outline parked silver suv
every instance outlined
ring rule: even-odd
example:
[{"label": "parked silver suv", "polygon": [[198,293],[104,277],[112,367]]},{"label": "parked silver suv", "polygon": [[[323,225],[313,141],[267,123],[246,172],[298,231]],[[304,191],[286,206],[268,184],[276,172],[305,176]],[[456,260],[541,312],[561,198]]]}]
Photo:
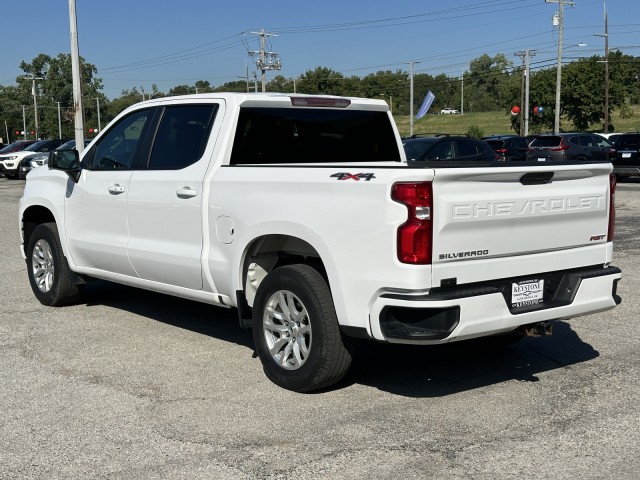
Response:
[{"label": "parked silver suv", "polygon": [[527,160],[532,161],[560,161],[577,160],[581,161],[594,160],[609,160],[609,153],[613,145],[605,138],[600,135],[588,133],[575,132],[573,133],[543,134],[534,136],[533,140],[529,143],[529,150],[527,156]]}]

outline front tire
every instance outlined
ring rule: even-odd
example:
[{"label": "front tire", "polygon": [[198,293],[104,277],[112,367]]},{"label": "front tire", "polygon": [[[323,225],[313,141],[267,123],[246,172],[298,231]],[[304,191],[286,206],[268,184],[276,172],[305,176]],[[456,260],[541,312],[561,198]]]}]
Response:
[{"label": "front tire", "polygon": [[55,223],[44,223],[34,228],[27,245],[26,254],[27,268],[30,284],[35,296],[43,305],[52,306],[63,306],[77,301],[80,295],[78,285],[72,282],[73,274],[63,253],[57,228]]},{"label": "front tire", "polygon": [[325,279],[310,266],[300,264],[277,268],[269,273],[258,288],[253,308],[252,328],[256,349],[267,377],[279,386],[292,391],[303,392],[325,388],[339,381],[349,369],[352,359],[352,347],[349,339],[345,339],[340,332],[331,294]]}]

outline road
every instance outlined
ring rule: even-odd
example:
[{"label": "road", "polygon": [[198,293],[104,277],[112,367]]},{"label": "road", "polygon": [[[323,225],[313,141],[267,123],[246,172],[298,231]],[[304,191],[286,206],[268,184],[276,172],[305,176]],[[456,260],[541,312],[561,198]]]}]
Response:
[{"label": "road", "polygon": [[617,194],[617,233],[614,263],[624,271],[618,290],[624,303],[609,312],[555,323],[552,338],[526,339],[501,353],[463,344],[425,348],[365,344],[347,378],[333,389],[316,394],[297,394],[278,388],[267,380],[253,351],[251,334],[238,328],[232,311],[103,282],[88,286],[84,304],[62,308],[43,307],[33,297],[18,247],[17,204],[24,182],[0,178],[0,292],[0,479],[385,479],[414,478],[459,479],[632,479],[640,469],[640,400],[638,299],[640,182],[620,183]]}]

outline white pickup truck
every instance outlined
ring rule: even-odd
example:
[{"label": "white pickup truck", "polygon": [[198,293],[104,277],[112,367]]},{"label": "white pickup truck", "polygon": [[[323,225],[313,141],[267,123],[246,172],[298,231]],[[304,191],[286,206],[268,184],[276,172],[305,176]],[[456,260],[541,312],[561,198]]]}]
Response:
[{"label": "white pickup truck", "polygon": [[252,327],[256,349],[268,377],[278,385],[298,392],[319,389],[338,382],[349,369],[357,339],[428,345],[488,336],[511,342],[523,334],[548,334],[549,322],[611,309],[621,301],[615,290],[622,273],[612,263],[615,183],[610,163],[406,162],[399,135],[387,106],[382,100],[278,94],[204,94],[146,101],[126,109],[82,152],[58,150],[50,155],[49,166],[29,173],[18,213],[23,249],[32,290],[42,304],[58,307],[78,300],[84,281],[103,279],[237,310],[242,327]]}]

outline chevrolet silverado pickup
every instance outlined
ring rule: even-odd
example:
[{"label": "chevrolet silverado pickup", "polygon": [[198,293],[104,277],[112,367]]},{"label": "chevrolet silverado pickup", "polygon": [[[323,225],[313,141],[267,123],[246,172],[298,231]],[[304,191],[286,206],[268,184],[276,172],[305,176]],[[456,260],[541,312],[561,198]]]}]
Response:
[{"label": "chevrolet silverado pickup", "polygon": [[77,302],[86,281],[103,279],[237,310],[240,326],[252,328],[255,347],[267,377],[281,387],[300,392],[321,389],[340,381],[350,367],[356,342],[363,339],[396,343],[430,345],[482,337],[515,339],[524,333],[549,333],[550,322],[612,309],[621,301],[615,290],[622,271],[611,265],[613,253],[615,179],[609,162],[511,162],[454,160],[407,161],[393,118],[383,100],[280,94],[209,94],[148,100],[124,110],[81,152],[61,149],[51,153],[47,166],[29,172],[19,207],[19,225],[30,284],[38,301],[53,307]]}]

